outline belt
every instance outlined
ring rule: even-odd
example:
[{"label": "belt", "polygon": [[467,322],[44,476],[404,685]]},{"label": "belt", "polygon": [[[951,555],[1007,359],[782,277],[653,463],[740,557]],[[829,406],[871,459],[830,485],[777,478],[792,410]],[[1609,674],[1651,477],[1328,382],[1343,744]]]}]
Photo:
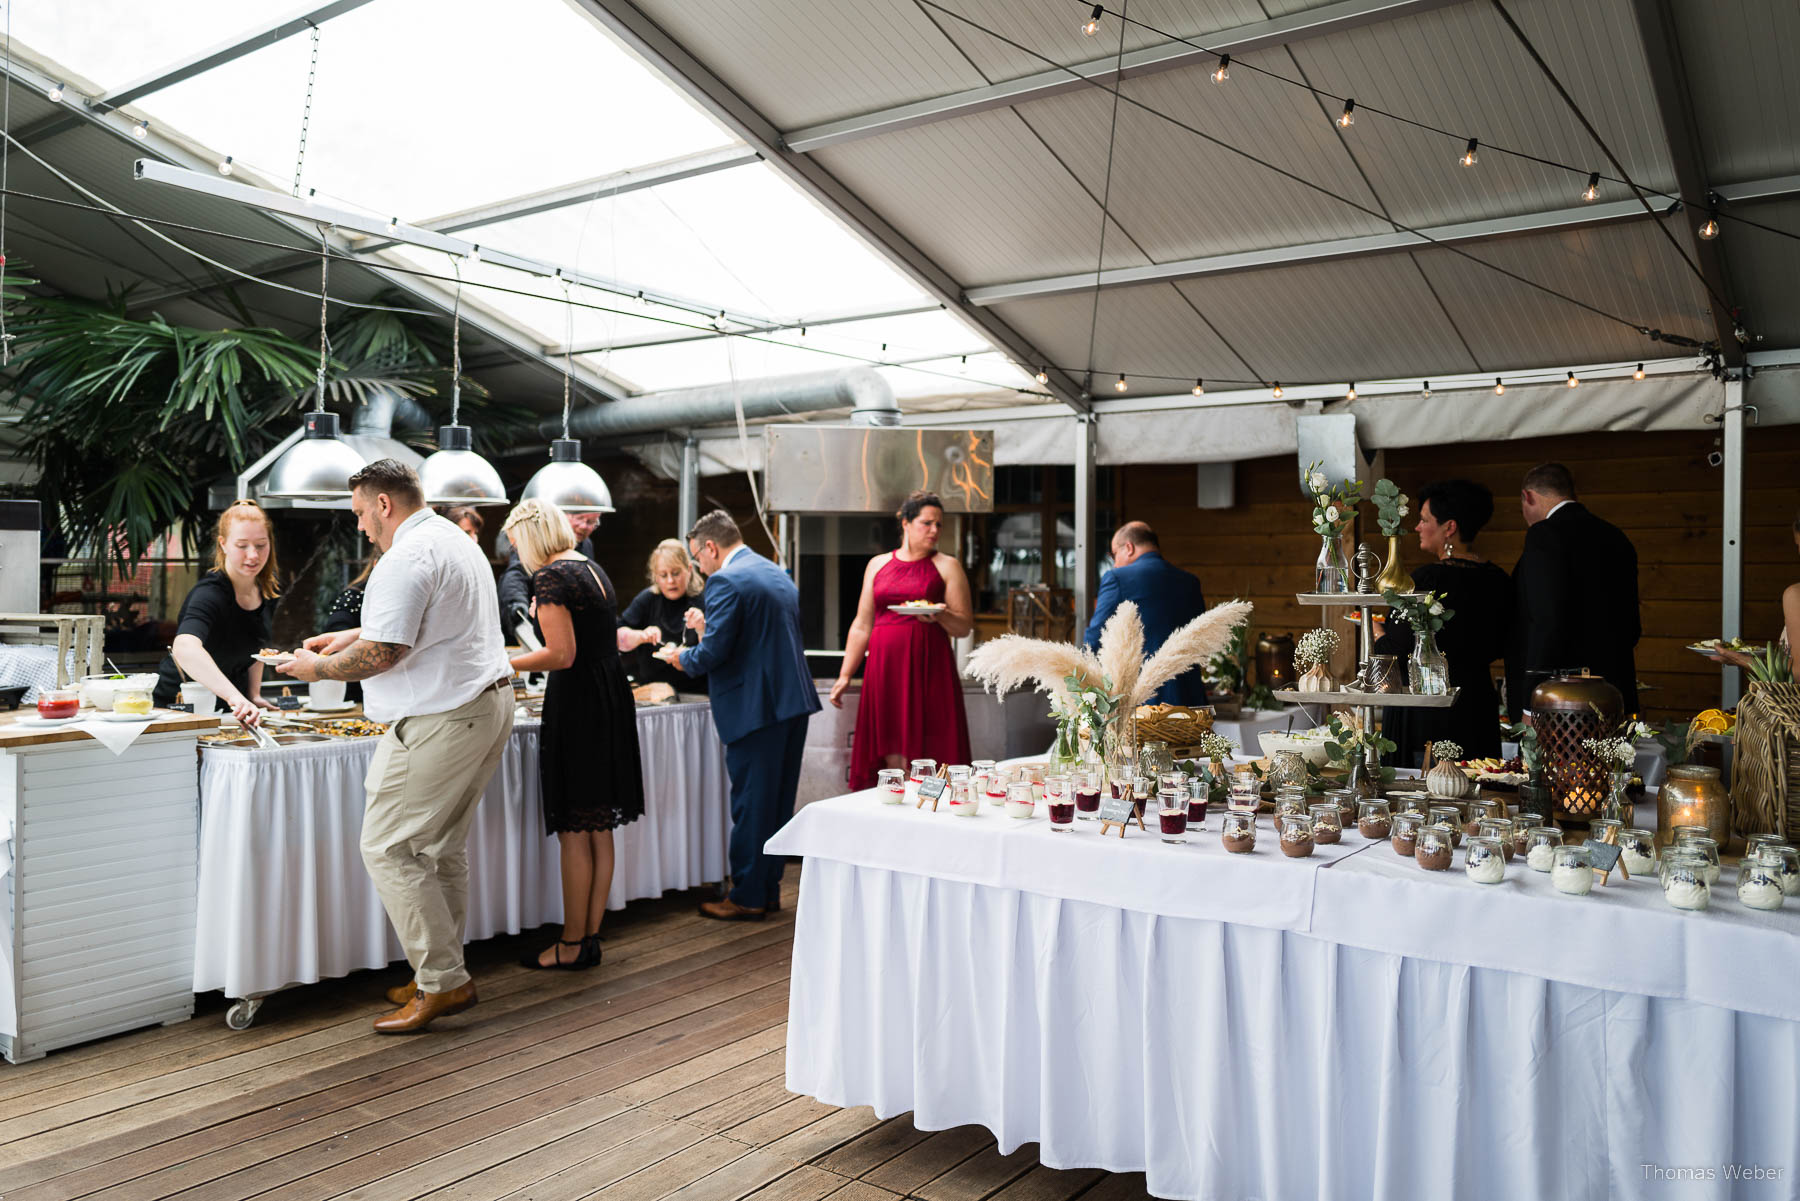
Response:
[{"label": "belt", "polygon": [[488,686],[484,687],[483,692],[491,690],[510,689],[513,682],[511,677],[506,677],[497,680]]}]

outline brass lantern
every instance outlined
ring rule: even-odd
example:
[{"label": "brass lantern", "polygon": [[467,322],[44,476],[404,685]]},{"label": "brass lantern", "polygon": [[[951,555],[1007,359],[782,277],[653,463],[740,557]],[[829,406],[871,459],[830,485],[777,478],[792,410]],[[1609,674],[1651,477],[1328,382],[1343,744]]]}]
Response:
[{"label": "brass lantern", "polygon": [[1617,729],[1623,717],[1624,702],[1619,690],[1602,678],[1582,670],[1557,674],[1537,686],[1531,696],[1530,712],[1552,797],[1554,817],[1566,823],[1585,825],[1600,814],[1611,793],[1611,769],[1582,747],[1583,740],[1608,737]]}]

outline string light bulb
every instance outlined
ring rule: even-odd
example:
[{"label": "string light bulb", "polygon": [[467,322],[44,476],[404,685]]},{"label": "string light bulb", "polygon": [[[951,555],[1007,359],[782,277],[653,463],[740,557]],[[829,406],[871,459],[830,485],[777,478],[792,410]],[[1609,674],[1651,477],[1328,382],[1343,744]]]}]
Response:
[{"label": "string light bulb", "polygon": [[1128,386],[1125,375],[1121,373],[1114,385],[1116,391],[1122,393],[1126,391]]},{"label": "string light bulb", "polygon": [[1279,381],[1275,381],[1272,386],[1271,395],[1273,399],[1279,399],[1283,397],[1284,393]]},{"label": "string light bulb", "polygon": [[1464,152],[1458,161],[1465,168],[1475,166],[1478,161],[1478,139],[1470,138],[1467,143]]},{"label": "string light bulb", "polygon": [[229,176],[233,174],[233,156],[227,155],[218,165],[217,170],[223,176]]},{"label": "string light bulb", "polygon": [[1337,118],[1336,123],[1340,128],[1347,128],[1354,124],[1354,115],[1355,103],[1354,99],[1347,99],[1341,115]]},{"label": "string light bulb", "polygon": [[1432,394],[1429,382],[1430,381],[1426,380],[1422,382],[1421,399],[1429,399]]},{"label": "string light bulb", "polygon": [[386,228],[387,232],[390,236],[398,233],[399,221],[397,216],[390,219]]},{"label": "string light bulb", "polygon": [[1197,397],[1204,396],[1204,391],[1203,380],[1197,378],[1195,384],[1192,389],[1192,394]]},{"label": "string light bulb", "polygon": [[1706,221],[1699,226],[1697,233],[1702,240],[1712,240],[1717,238],[1721,230],[1715,217],[1709,215]]},{"label": "string light bulb", "polygon": [[1232,58],[1228,53],[1220,56],[1218,64],[1211,74],[1212,81],[1216,84],[1224,84],[1229,78],[1229,66]]},{"label": "string light bulb", "polygon": [[1505,386],[1500,378],[1496,377],[1494,392],[1495,395],[1504,395],[1506,390]]},{"label": "string light bulb", "polygon": [[474,244],[466,255],[464,260],[470,263],[479,263],[481,259],[481,249],[479,244]]},{"label": "string light bulb", "polygon": [[149,124],[147,120],[139,120],[131,129],[132,136],[138,140],[142,141],[147,140],[149,133]]},{"label": "string light bulb", "polygon": [[1041,385],[1047,385],[1049,381],[1047,370],[1044,366],[1040,365],[1034,377],[1036,381]]},{"label": "string light bulb", "polygon": [[1096,4],[1092,9],[1089,20],[1083,24],[1082,31],[1084,35],[1091,37],[1096,35],[1100,25],[1100,21],[1104,14],[1104,6]]},{"label": "string light bulb", "polygon": [[1579,386],[1579,380],[1572,370],[1567,373],[1566,386],[1572,389]]},{"label": "string light bulb", "polygon": [[53,102],[59,103],[63,101],[65,94],[65,85],[62,81],[54,82],[47,90],[48,98]]},{"label": "string light bulb", "polygon": [[1632,377],[1635,380],[1643,380],[1646,375],[1643,363],[1638,363]]},{"label": "string light bulb", "polygon": [[1587,203],[1594,203],[1599,197],[1599,181],[1600,177],[1598,172],[1592,172],[1589,177],[1586,186],[1581,195],[1581,199]]},{"label": "string light bulb", "polygon": [[1345,400],[1350,401],[1354,401],[1357,397],[1357,390],[1353,380],[1348,386],[1345,396]]}]

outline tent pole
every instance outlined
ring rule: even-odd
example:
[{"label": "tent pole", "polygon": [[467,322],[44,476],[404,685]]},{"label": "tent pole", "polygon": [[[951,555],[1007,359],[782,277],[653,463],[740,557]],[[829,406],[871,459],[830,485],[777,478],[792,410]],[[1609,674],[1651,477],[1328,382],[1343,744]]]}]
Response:
[{"label": "tent pole", "polygon": [[1074,604],[1076,636],[1078,640],[1092,614],[1097,573],[1097,547],[1094,528],[1094,507],[1097,422],[1093,414],[1077,414],[1074,418],[1075,445],[1074,450],[1075,495]]},{"label": "tent pole", "polygon": [[[1720,636],[1726,640],[1741,636],[1744,438],[1745,382],[1739,377],[1725,382],[1725,401],[1721,423],[1723,431],[1723,466],[1722,572]],[[1740,673],[1737,667],[1726,665],[1721,668],[1721,703],[1726,709],[1736,705],[1740,696]]]}]

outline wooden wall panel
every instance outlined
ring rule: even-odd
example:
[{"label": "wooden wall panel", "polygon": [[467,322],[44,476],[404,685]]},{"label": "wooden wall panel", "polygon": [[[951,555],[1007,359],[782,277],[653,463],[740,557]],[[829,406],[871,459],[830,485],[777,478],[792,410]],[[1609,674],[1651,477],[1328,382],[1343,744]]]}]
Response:
[{"label": "wooden wall panel", "polygon": [[[1525,526],[1515,498],[1521,477],[1535,463],[1556,459],[1571,468],[1584,504],[1625,530],[1637,548],[1644,637],[1636,652],[1640,679],[1652,686],[1643,699],[1648,717],[1684,717],[1718,702],[1719,671],[1684,646],[1720,632],[1722,471],[1706,461],[1721,441],[1714,430],[1648,433],[1609,433],[1389,451],[1386,472],[1411,496],[1430,480],[1462,476],[1487,484],[1496,493],[1496,517],[1477,543],[1477,550],[1510,571],[1522,547]],[[1294,631],[1310,628],[1318,612],[1296,606],[1292,594],[1309,587],[1318,542],[1307,527],[1310,507],[1297,491],[1297,462],[1286,456],[1237,463],[1237,505],[1225,511],[1196,508],[1194,468],[1183,466],[1132,467],[1124,472],[1123,514],[1155,526],[1170,560],[1200,575],[1210,602],[1240,596],[1256,602],[1255,628]],[[1791,527],[1800,504],[1800,427],[1786,426],[1747,432],[1744,555],[1744,627],[1747,637],[1764,638],[1780,632],[1779,593],[1800,574]],[[1362,537],[1378,544],[1372,509],[1363,505]],[[1410,533],[1402,542],[1409,567],[1424,561]]]}]

